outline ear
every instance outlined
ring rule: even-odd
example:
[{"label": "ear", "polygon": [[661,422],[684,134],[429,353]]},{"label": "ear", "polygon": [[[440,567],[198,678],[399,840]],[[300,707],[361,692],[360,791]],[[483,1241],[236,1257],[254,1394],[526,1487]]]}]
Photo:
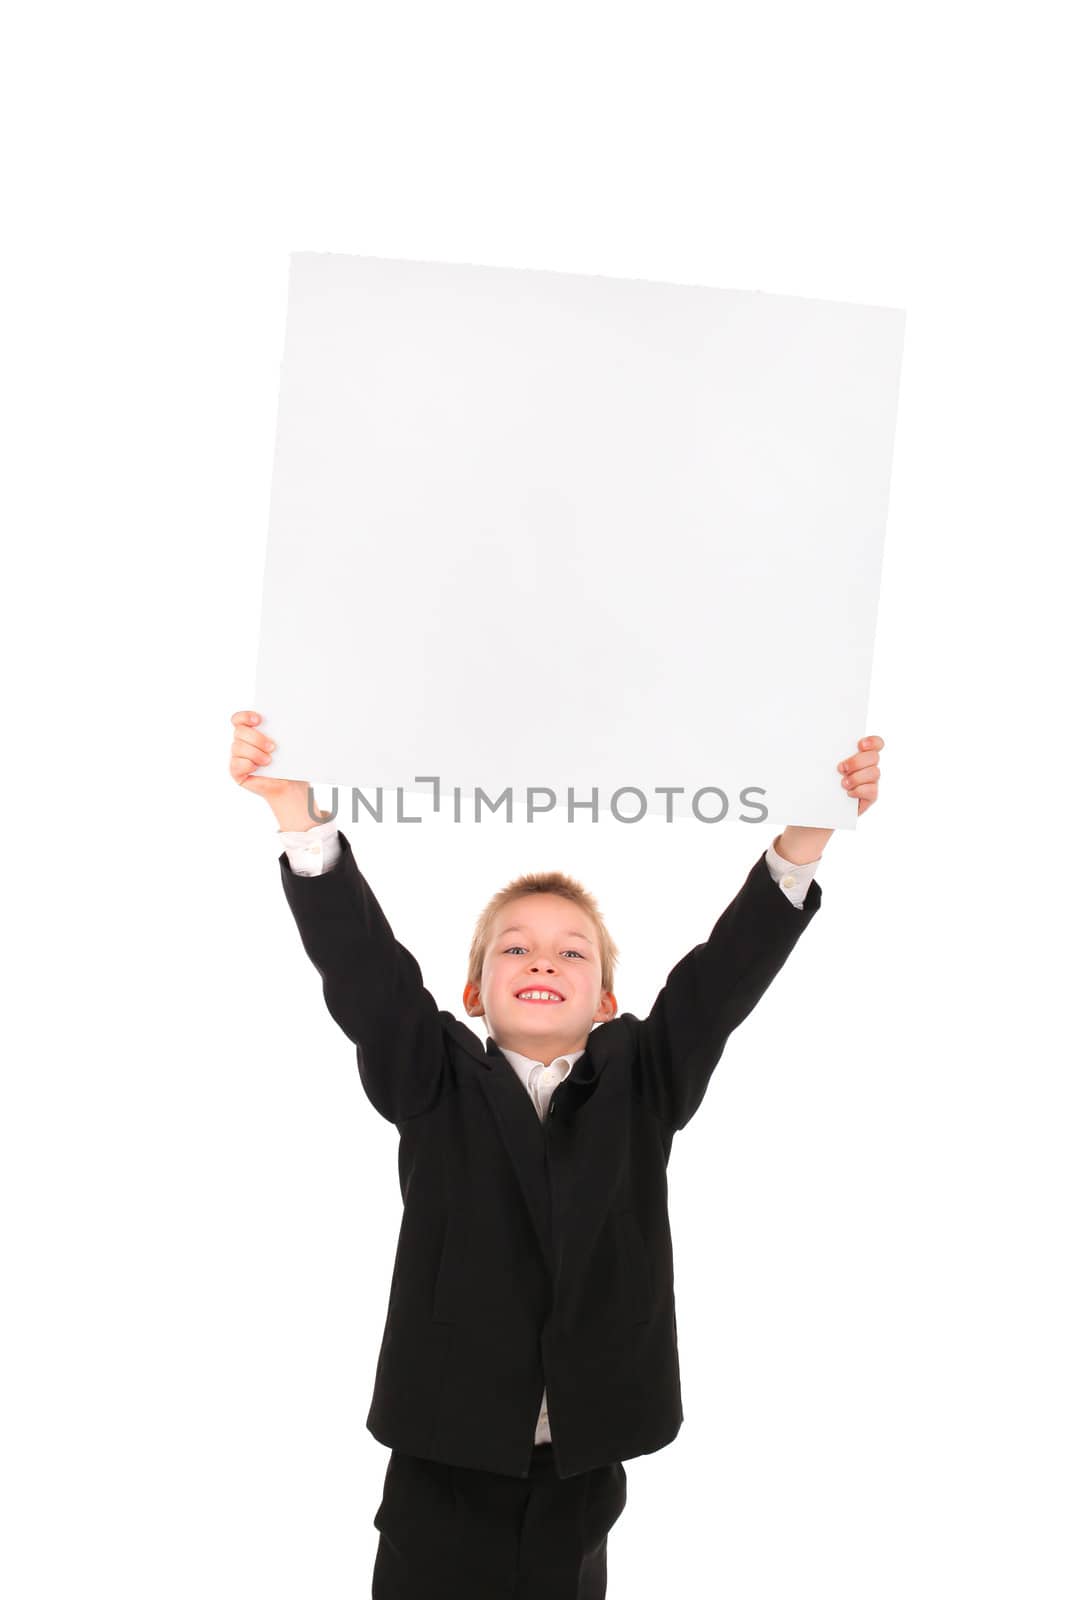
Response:
[{"label": "ear", "polygon": [[[618,1012],[618,1002],[613,992],[602,989],[601,1003],[595,1020],[602,1021],[611,1020]],[[604,1012],[603,1017],[598,1013]]]},{"label": "ear", "polygon": [[463,991],[463,1002],[467,1014],[475,1016],[482,1014],[482,1010],[479,992],[479,987],[476,983],[468,982]]}]

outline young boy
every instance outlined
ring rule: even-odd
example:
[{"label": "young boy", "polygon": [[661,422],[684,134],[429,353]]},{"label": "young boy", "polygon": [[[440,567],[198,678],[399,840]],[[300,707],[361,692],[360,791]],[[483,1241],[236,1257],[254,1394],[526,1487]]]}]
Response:
[{"label": "young boy", "polygon": [[[464,1012],[487,1021],[487,1044],[428,994],[416,959],[398,943],[344,836],[331,821],[311,823],[308,784],[263,776],[273,745],[256,727],[257,713],[237,712],[230,767],[234,781],[267,799],[279,824],[281,884],[332,1016],[356,1046],[360,1079],[373,1106],[400,1130],[399,1171],[404,1210],[367,1429],[391,1451],[375,1525],[380,1535],[372,1588],[374,1600],[505,1600],[604,1600],[607,1536],[626,1503],[625,1459],[656,1451],[676,1438],[682,1419],[666,1175],[673,1137],[696,1113],[729,1034],[751,1012],[820,906],[821,888],[812,875],[831,830],[787,827],[760,855],[708,938],[675,964],[646,1019],[618,1011],[612,988],[616,950],[592,896],[564,873],[529,874],[502,888],[479,917],[470,953]],[[862,814],[877,798],[879,737],[869,737],[838,767]]]}]

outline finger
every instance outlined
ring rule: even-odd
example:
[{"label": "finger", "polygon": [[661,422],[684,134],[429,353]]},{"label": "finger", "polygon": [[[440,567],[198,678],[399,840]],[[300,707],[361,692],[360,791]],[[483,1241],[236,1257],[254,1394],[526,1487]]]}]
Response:
[{"label": "finger", "polygon": [[854,783],[871,781],[880,777],[880,769],[874,761],[861,758],[852,758],[848,761],[840,764],[838,769],[841,774],[843,784],[847,787]]},{"label": "finger", "polygon": [[847,758],[838,764],[838,772],[846,773],[869,768],[878,764],[878,753],[873,751],[852,756]]},{"label": "finger", "polygon": [[878,784],[874,783],[863,783],[849,790],[849,797],[867,801],[872,803],[878,798]]},{"label": "finger", "polygon": [[234,741],[231,747],[231,753],[235,756],[252,758],[258,763],[264,764],[269,762],[272,758],[270,751],[257,744],[241,739]]},{"label": "finger", "polygon": [[254,728],[241,726],[237,731],[234,741],[234,749],[239,744],[244,744],[252,748],[258,748],[269,753],[276,749],[276,743],[263,732]]},{"label": "finger", "polygon": [[873,785],[876,789],[880,776],[880,770],[876,767],[847,773],[841,778],[842,785],[850,794],[855,795],[862,793],[864,789]]},{"label": "finger", "polygon": [[231,722],[235,725],[244,725],[251,726],[260,722],[261,718],[258,712],[251,710],[246,710],[233,713],[231,717]]},{"label": "finger", "polygon": [[[864,759],[877,759],[877,752],[884,748],[884,740],[877,736],[868,736],[857,742],[857,750]],[[838,764],[838,771],[845,771],[846,762],[859,760],[861,756],[852,756]]]},{"label": "finger", "polygon": [[229,769],[231,776],[237,778],[256,773],[263,759],[261,755],[257,758],[245,756],[235,756],[231,758]]}]

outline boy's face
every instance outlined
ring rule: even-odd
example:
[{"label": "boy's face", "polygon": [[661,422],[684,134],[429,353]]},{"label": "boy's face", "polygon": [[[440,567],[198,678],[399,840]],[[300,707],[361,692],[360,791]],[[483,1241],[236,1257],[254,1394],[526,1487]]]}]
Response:
[{"label": "boy's face", "polygon": [[[479,984],[469,984],[463,996],[468,1014],[485,1016],[489,1033],[498,1045],[547,1064],[556,1057],[583,1050],[593,1023],[609,1020],[616,1013],[616,998],[601,986],[601,964],[595,924],[573,901],[557,895],[536,893],[512,901],[496,914]],[[554,991],[560,999],[524,999],[519,996],[528,991]]]}]

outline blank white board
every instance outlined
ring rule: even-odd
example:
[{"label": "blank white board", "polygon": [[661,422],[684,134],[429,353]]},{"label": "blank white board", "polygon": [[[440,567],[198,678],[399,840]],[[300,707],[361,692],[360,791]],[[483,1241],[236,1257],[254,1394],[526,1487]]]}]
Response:
[{"label": "blank white board", "polygon": [[292,256],[254,704],[276,745],[272,774],[363,791],[430,793],[430,777],[473,818],[475,794],[556,811],[597,798],[600,817],[651,814],[853,828],[858,804],[841,790],[836,765],[869,730],[866,720],[904,331],[904,310],[709,287],[480,266],[298,252]]}]

